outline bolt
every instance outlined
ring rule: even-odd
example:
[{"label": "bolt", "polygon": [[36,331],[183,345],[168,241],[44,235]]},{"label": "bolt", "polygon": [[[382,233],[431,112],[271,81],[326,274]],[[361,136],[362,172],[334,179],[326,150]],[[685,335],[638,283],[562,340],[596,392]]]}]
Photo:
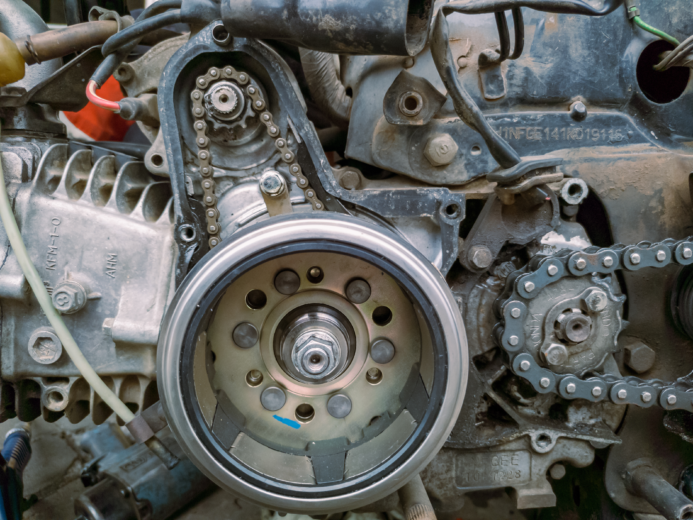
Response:
[{"label": "bolt", "polygon": [[52,299],[53,305],[57,310],[63,314],[72,314],[77,312],[86,306],[87,300],[87,290],[80,284],[73,280],[65,280],[58,283],[54,289],[52,295]]},{"label": "bolt", "polygon": [[651,393],[647,392],[642,392],[641,397],[642,401],[646,403],[650,402],[652,398],[652,397]]},{"label": "bolt", "polygon": [[570,394],[572,394],[576,392],[577,388],[575,384],[573,383],[569,383],[566,387],[566,392]]},{"label": "bolt", "polygon": [[585,119],[587,115],[587,109],[583,102],[579,101],[575,101],[570,107],[570,117],[577,121],[581,121]]},{"label": "bolt", "polygon": [[691,249],[687,247],[683,249],[682,254],[683,258],[686,259],[690,259],[692,256],[693,258],[693,250],[691,250]]},{"label": "bolt", "polygon": [[493,255],[488,247],[481,245],[475,245],[470,248],[468,253],[468,257],[470,262],[475,268],[480,269],[486,269],[492,265],[493,261]]},{"label": "bolt", "polygon": [[667,396],[666,400],[667,404],[674,406],[677,402],[677,398],[675,395],[671,394]]},{"label": "bolt", "polygon": [[602,388],[598,386],[596,386],[592,388],[591,392],[594,397],[598,397],[601,396],[602,392]]},{"label": "bolt", "polygon": [[246,381],[249,386],[258,386],[263,380],[263,373],[258,370],[253,370],[249,371],[246,377]]},{"label": "bolt", "polygon": [[564,204],[568,205],[564,209],[571,207],[574,207],[582,203],[589,193],[589,188],[584,180],[577,178],[571,178],[564,181],[560,189],[559,196]]},{"label": "bolt", "polygon": [[578,258],[576,262],[575,263],[576,268],[581,271],[585,269],[587,265],[587,263],[585,259],[583,258]]},{"label": "bolt", "polygon": [[281,195],[286,188],[286,184],[282,175],[278,172],[274,170],[267,170],[262,175],[259,182],[261,191],[265,194],[274,197]]},{"label": "bolt", "polygon": [[369,300],[371,293],[370,285],[364,279],[354,279],[348,283],[345,292],[348,299],[355,304],[362,304]]},{"label": "bolt", "polygon": [[253,347],[257,343],[259,336],[257,328],[249,322],[243,322],[235,327],[232,334],[232,338],[235,344],[240,347],[245,349]]},{"label": "bolt", "polygon": [[519,343],[519,339],[518,336],[514,335],[513,335],[509,337],[508,341],[511,346],[515,346]]},{"label": "bolt", "polygon": [[640,255],[636,253],[632,253],[630,256],[630,260],[633,265],[637,265],[640,263],[641,259]]},{"label": "bolt", "polygon": [[590,310],[594,312],[599,312],[605,309],[608,302],[606,293],[603,291],[594,289],[590,292],[585,299],[585,303]]},{"label": "bolt", "polygon": [[433,166],[438,167],[445,166],[453,162],[458,152],[459,148],[454,139],[448,134],[438,134],[431,137],[428,141],[424,149],[424,155],[426,158]]},{"label": "bolt", "polygon": [[576,344],[584,341],[588,339],[592,330],[592,319],[584,314],[578,309],[573,309],[569,312],[560,314],[557,319],[557,323],[558,327],[556,333],[562,339]]},{"label": "bolt", "polygon": [[539,383],[542,388],[548,388],[551,382],[549,378],[545,377],[543,378],[541,378]]},{"label": "bolt", "polygon": [[28,344],[28,350],[31,357],[37,362],[41,364],[51,364],[55,362],[61,357],[62,351],[62,344],[60,340],[53,329],[48,327],[35,330],[30,337]]},{"label": "bolt", "polygon": [[614,261],[613,257],[609,256],[608,256],[603,259],[602,264],[603,266],[608,268],[613,266],[614,262]]},{"label": "bolt", "polygon": [[564,465],[560,464],[555,464],[550,468],[549,473],[552,479],[557,480],[559,480],[566,476],[566,469]]},{"label": "bolt", "polygon": [[552,344],[543,345],[540,349],[544,359],[550,366],[560,366],[567,361],[569,355],[565,346],[559,343],[550,343]]},{"label": "bolt", "polygon": [[658,250],[656,254],[656,257],[657,261],[661,262],[665,261],[666,257],[667,256],[665,251],[663,250]]},{"label": "bolt", "polygon": [[327,403],[327,411],[332,417],[340,419],[348,416],[352,409],[352,403],[349,397],[343,394],[338,394],[331,396]]},{"label": "bolt", "polygon": [[371,344],[370,353],[371,357],[377,364],[387,364],[395,357],[395,347],[388,339],[378,339]]},{"label": "bolt", "polygon": [[358,172],[354,170],[348,170],[339,175],[339,183],[344,189],[351,190],[358,189],[361,185],[361,178]]},{"label": "bolt", "polygon": [[286,396],[283,390],[275,386],[271,386],[263,390],[260,398],[262,406],[269,411],[277,411],[281,409],[286,402]]},{"label": "bolt", "polygon": [[535,290],[535,285],[533,282],[529,281],[524,284],[524,288],[526,292],[530,293]]},{"label": "bolt", "polygon": [[511,316],[516,319],[519,318],[520,318],[521,314],[521,309],[520,309],[516,307],[511,310]]},{"label": "bolt", "polygon": [[628,394],[626,389],[620,389],[617,393],[617,397],[622,400],[626,399]]},{"label": "bolt", "polygon": [[552,264],[547,268],[547,272],[549,275],[550,276],[555,276],[558,272],[558,268],[557,266]]},{"label": "bolt", "polygon": [[297,292],[300,286],[300,278],[294,271],[286,269],[280,272],[275,276],[274,285],[278,292],[284,295],[291,295]]},{"label": "bolt", "polygon": [[366,374],[366,378],[369,383],[374,385],[379,383],[382,379],[382,372],[378,368],[374,367],[368,370]]},{"label": "bolt", "polygon": [[531,363],[527,360],[522,360],[519,366],[521,371],[528,371],[531,367]]},{"label": "bolt", "polygon": [[640,341],[635,340],[630,343],[625,345],[624,350],[624,362],[630,369],[639,374],[649,371],[654,365],[656,358],[656,354],[654,350]]}]

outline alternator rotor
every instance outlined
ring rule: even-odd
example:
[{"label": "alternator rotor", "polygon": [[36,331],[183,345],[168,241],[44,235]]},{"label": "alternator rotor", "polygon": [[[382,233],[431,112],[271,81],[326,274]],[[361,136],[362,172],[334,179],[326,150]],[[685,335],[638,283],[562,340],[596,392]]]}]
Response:
[{"label": "alternator rotor", "polygon": [[170,306],[160,338],[158,368],[160,393],[172,429],[192,461],[222,487],[272,509],[287,512],[327,513],[357,508],[392,493],[427,464],[447,439],[463,402],[468,370],[467,343],[459,310],[441,274],[415,250],[388,231],[351,217],[323,213],[319,216],[292,215],[274,218],[240,232],[199,264],[189,276]]}]

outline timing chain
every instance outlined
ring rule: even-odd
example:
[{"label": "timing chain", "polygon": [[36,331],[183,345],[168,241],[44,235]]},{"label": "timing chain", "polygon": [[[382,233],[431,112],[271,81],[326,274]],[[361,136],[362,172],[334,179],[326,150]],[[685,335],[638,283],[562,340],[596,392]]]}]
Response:
[{"label": "timing chain", "polygon": [[230,80],[236,82],[244,91],[250,99],[253,111],[259,114],[260,120],[265,124],[268,135],[275,139],[275,146],[280,151],[282,161],[288,164],[291,174],[296,177],[298,186],[303,190],[307,201],[311,203],[314,210],[322,210],[324,206],[309,183],[296,159],[295,155],[288,147],[287,139],[281,137],[280,130],[273,121],[272,114],[267,109],[267,105],[259,89],[250,83],[250,79],[246,73],[236,71],[232,66],[226,66],[222,68],[211,67],[206,74],[197,78],[196,83],[196,89],[191,92],[192,104],[192,112],[195,119],[194,126],[196,134],[196,143],[198,148],[199,170],[202,177],[203,199],[206,215],[210,249],[216,247],[221,241],[220,235],[219,214],[215,189],[216,185],[213,176],[213,168],[211,163],[210,141],[207,135],[207,124],[205,120],[206,112],[204,104],[204,93],[216,80]]},{"label": "timing chain", "polygon": [[693,381],[690,375],[671,383],[655,380],[645,380],[635,377],[618,377],[611,375],[594,375],[583,380],[573,374],[559,374],[538,365],[526,346],[525,321],[528,314],[528,302],[538,296],[545,287],[565,277],[580,277],[594,274],[611,275],[617,270],[637,271],[649,267],[661,268],[673,264],[685,266],[693,264],[693,236],[680,241],[669,239],[656,243],[642,242],[636,245],[618,245],[608,248],[591,247],[581,251],[563,250],[551,255],[537,255],[523,268],[510,274],[503,292],[497,300],[495,310],[500,321],[494,330],[495,340],[508,355],[512,371],[529,382],[539,394],[554,393],[566,399],[584,399],[594,402],[608,400],[613,403],[649,407],[657,404],[667,410],[679,409],[693,411]]}]

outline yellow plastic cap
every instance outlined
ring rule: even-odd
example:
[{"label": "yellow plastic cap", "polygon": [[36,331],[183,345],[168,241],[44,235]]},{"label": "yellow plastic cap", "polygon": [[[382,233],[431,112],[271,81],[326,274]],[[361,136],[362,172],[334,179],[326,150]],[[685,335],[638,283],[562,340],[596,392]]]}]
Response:
[{"label": "yellow plastic cap", "polygon": [[11,39],[4,34],[0,32],[0,86],[4,86],[20,80],[25,76],[25,62],[16,45]]}]

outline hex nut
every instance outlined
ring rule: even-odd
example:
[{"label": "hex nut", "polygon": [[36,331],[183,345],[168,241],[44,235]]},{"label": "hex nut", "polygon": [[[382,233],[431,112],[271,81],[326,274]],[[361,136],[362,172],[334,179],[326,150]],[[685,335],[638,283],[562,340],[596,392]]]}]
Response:
[{"label": "hex nut", "polygon": [[28,344],[28,350],[31,357],[38,363],[47,365],[56,362],[61,356],[63,348],[60,340],[54,330],[48,326],[35,330],[30,337]]},{"label": "hex nut", "polygon": [[493,261],[493,255],[488,247],[481,245],[476,245],[471,247],[469,251],[468,256],[470,262],[475,268],[480,269],[487,269],[492,265]]},{"label": "hex nut", "polygon": [[342,188],[349,190],[353,190],[357,189],[361,187],[361,176],[357,171],[353,170],[345,170],[339,177],[338,181]]},{"label": "hex nut", "polygon": [[543,345],[541,348],[541,352],[546,362],[550,365],[555,366],[559,366],[566,362],[568,358],[568,352],[565,346],[561,344],[557,343],[550,343],[552,344]]},{"label": "hex nut", "polygon": [[624,362],[633,371],[640,374],[646,372],[652,368],[656,359],[656,354],[654,350],[640,341],[634,341],[624,347]]},{"label": "hex nut", "polygon": [[445,166],[453,162],[458,152],[459,148],[454,139],[448,134],[441,134],[433,136],[429,139],[424,149],[424,155],[431,165],[438,167]]},{"label": "hex nut", "polygon": [[73,280],[65,280],[58,283],[54,289],[52,295],[52,299],[53,305],[57,310],[63,314],[72,314],[77,312],[86,306],[88,293],[86,289],[80,284]]},{"label": "hex nut", "polygon": [[259,182],[260,188],[263,193],[272,197],[276,197],[282,194],[286,188],[286,184],[284,178],[279,172],[272,170],[268,170],[263,173]]}]

